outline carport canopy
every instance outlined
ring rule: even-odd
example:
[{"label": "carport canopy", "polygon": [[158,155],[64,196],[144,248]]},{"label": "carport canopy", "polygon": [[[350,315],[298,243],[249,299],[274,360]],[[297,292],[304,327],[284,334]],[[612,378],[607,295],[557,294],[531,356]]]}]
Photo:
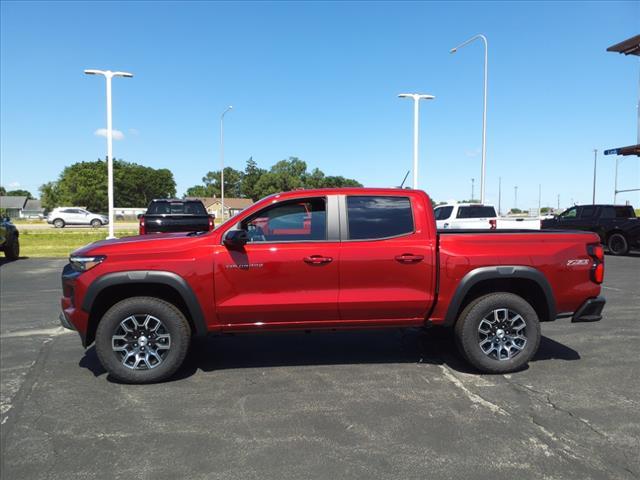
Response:
[{"label": "carport canopy", "polygon": [[606,49],[611,52],[616,52],[627,55],[633,55],[640,56],[640,34],[630,38],[612,46]]}]

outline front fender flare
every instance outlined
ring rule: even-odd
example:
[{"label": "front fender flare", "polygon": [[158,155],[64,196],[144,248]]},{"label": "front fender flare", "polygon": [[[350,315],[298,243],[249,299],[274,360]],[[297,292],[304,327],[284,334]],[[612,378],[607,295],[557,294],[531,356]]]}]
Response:
[{"label": "front fender flare", "polygon": [[189,311],[190,316],[193,321],[196,336],[204,336],[207,332],[207,328],[203,313],[199,303],[193,291],[186,281],[180,276],[175,273],[166,271],[146,270],[136,270],[134,271],[127,271],[110,273],[99,277],[90,284],[84,297],[82,304],[82,308],[85,312],[90,313],[95,300],[104,289],[112,286],[126,284],[161,284],[174,288],[182,298]]}]

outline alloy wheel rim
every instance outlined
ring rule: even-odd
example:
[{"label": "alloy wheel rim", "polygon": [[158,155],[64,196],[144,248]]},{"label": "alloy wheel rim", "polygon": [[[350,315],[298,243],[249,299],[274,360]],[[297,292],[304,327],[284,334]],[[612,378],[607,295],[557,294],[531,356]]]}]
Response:
[{"label": "alloy wheel rim", "polygon": [[624,247],[624,240],[618,236],[614,236],[611,242],[611,249],[615,252],[619,252],[620,250],[621,252]]},{"label": "alloy wheel rim", "polygon": [[495,309],[483,317],[478,326],[478,339],[480,348],[485,355],[495,360],[502,361],[510,360],[520,353],[525,347],[527,343],[526,330],[526,323],[523,317],[516,312],[507,308]]},{"label": "alloy wheel rim", "polygon": [[171,336],[163,322],[156,317],[148,314],[137,314],[129,316],[120,322],[112,337],[112,350],[124,367],[134,370],[148,370],[156,368],[161,365],[171,350]]}]

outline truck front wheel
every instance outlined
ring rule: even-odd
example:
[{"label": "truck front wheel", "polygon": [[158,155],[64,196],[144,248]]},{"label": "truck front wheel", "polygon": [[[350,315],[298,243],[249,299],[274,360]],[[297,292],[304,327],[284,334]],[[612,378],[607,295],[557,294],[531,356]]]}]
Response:
[{"label": "truck front wheel", "polygon": [[96,332],[96,351],[99,359],[103,366],[114,379],[127,383],[150,383],[162,381],[171,377],[182,364],[189,348],[191,333],[189,324],[180,310],[172,304],[154,297],[133,297],[121,301],[110,308],[101,319]]},{"label": "truck front wheel", "polygon": [[524,367],[538,350],[541,335],[538,316],[532,306],[520,296],[511,293],[501,292],[486,295],[478,298],[465,307],[455,325],[455,335],[459,350],[472,366],[485,373],[506,373],[516,371]]}]

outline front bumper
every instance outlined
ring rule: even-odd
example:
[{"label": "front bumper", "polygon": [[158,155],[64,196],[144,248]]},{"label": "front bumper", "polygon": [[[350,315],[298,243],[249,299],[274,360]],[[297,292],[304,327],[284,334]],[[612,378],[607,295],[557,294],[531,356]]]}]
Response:
[{"label": "front bumper", "polygon": [[61,326],[67,329],[71,330],[76,331],[76,329],[71,322],[67,317],[64,311],[61,311],[59,315],[59,319]]},{"label": "front bumper", "polygon": [[583,322],[591,322],[600,321],[602,318],[602,311],[605,305],[606,301],[604,297],[600,296],[595,298],[591,298],[585,301],[572,317],[572,323]]}]

